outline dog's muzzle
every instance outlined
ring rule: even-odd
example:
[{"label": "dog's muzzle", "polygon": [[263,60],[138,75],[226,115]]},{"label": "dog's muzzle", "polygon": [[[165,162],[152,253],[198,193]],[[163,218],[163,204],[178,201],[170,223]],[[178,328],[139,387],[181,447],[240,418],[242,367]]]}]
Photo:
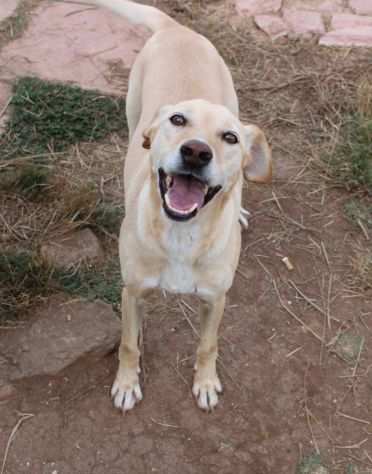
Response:
[{"label": "dog's muzzle", "polygon": [[207,204],[217,193],[221,188],[221,186],[210,186],[207,177],[208,173],[205,173],[208,165],[213,158],[213,153],[208,144],[200,140],[189,140],[180,146],[180,154],[181,162],[179,168],[175,172],[167,173],[161,168],[159,171],[159,188],[163,203],[163,207],[168,217],[177,221],[186,221],[196,216],[199,210]]},{"label": "dog's muzzle", "polygon": [[210,187],[206,182],[190,173],[184,171],[174,174],[166,174],[164,170],[160,169],[158,173],[159,177],[159,187],[164,209],[169,218],[178,221],[186,221],[196,216],[199,210],[212,200],[213,198],[221,188],[221,186]]}]

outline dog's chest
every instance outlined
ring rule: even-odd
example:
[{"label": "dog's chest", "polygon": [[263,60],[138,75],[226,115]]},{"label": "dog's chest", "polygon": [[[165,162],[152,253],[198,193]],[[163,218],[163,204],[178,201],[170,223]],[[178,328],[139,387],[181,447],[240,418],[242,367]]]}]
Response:
[{"label": "dog's chest", "polygon": [[197,292],[197,278],[194,262],[195,247],[198,245],[200,236],[198,225],[177,224],[171,227],[164,237],[164,246],[167,253],[167,263],[163,269],[160,276],[159,285],[164,290],[174,293],[192,293]]}]

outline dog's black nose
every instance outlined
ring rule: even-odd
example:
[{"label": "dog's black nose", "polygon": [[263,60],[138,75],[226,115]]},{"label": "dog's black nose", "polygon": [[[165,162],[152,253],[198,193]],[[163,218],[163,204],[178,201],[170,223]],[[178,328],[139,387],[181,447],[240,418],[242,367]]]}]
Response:
[{"label": "dog's black nose", "polygon": [[199,140],[189,140],[181,146],[180,152],[184,163],[189,166],[196,168],[200,168],[207,165],[211,160],[213,156],[213,153],[209,145]]}]

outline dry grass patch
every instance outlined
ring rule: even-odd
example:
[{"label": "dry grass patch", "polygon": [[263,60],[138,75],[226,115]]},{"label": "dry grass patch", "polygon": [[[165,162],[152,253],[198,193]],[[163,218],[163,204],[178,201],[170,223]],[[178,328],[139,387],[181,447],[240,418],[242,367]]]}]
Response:
[{"label": "dry grass patch", "polygon": [[42,0],[28,0],[26,1],[20,1],[16,9],[11,16],[0,22],[0,48],[9,42],[21,36],[23,32],[27,27],[33,10],[40,4]]}]

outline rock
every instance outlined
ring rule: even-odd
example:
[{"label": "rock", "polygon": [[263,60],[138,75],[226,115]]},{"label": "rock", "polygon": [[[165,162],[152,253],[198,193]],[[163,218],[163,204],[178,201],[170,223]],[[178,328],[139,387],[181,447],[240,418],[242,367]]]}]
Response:
[{"label": "rock", "polygon": [[40,251],[41,257],[48,263],[58,267],[69,267],[83,261],[99,260],[103,258],[103,251],[100,242],[93,232],[90,229],[86,228],[60,237],[49,243],[42,245]]},{"label": "rock", "polygon": [[17,392],[14,386],[8,383],[4,383],[0,385],[0,403],[4,401],[9,400],[15,397]]},{"label": "rock", "polygon": [[239,14],[244,14],[250,16],[258,15],[268,13],[274,12],[278,12],[282,5],[282,0],[236,0],[236,7]]},{"label": "rock", "polygon": [[[141,27],[135,27],[122,17],[102,8],[94,8],[58,2],[42,2],[34,11],[28,27],[21,37],[14,40],[2,48],[0,55],[0,68],[2,77],[11,78],[25,76],[36,76],[42,79],[76,83],[84,88],[101,90],[110,93],[120,93],[127,89],[122,73],[116,72],[131,66],[136,56],[150,34]],[[1,6],[5,0],[0,0]],[[112,73],[115,65],[115,75]]]},{"label": "rock", "polygon": [[350,0],[349,6],[356,12],[354,13],[365,15],[372,15],[372,1],[370,0]]},{"label": "rock", "polygon": [[343,4],[342,0],[325,0],[317,5],[316,10],[316,11],[326,13],[332,13],[340,11],[343,11]]},{"label": "rock", "polygon": [[348,14],[336,14],[332,16],[331,23],[331,30],[334,30],[350,28],[357,28],[365,26],[369,26],[372,27],[372,17],[358,15]]},{"label": "rock", "polygon": [[98,358],[113,350],[120,340],[120,321],[116,316],[110,306],[100,301],[93,302],[69,300],[62,294],[51,298],[49,302],[37,311],[35,317],[30,320],[28,324],[5,335],[0,333],[0,353],[3,357],[3,362],[0,366],[0,380],[6,380],[10,381],[39,375],[55,375],[65,368],[83,357]]},{"label": "rock", "polygon": [[254,17],[255,24],[267,34],[274,40],[280,37],[284,36],[288,34],[288,27],[281,18],[273,15],[258,15]]},{"label": "rock", "polygon": [[348,28],[332,31],[321,37],[319,41],[320,45],[328,46],[351,47],[353,46],[358,47],[372,47],[372,27],[360,27],[356,29],[354,28]]},{"label": "rock", "polygon": [[19,0],[1,0],[0,9],[0,22],[4,20],[8,17],[12,15],[17,7],[19,2]]},{"label": "rock", "polygon": [[314,11],[318,12],[327,13],[343,12],[345,9],[343,5],[343,0],[297,0],[290,3],[290,8],[299,10],[308,11]]},{"label": "rock", "polygon": [[283,17],[284,21],[288,24],[293,33],[297,35],[318,34],[322,34],[325,32],[325,28],[321,13],[308,11],[300,10],[287,10],[286,8],[283,12]]}]

